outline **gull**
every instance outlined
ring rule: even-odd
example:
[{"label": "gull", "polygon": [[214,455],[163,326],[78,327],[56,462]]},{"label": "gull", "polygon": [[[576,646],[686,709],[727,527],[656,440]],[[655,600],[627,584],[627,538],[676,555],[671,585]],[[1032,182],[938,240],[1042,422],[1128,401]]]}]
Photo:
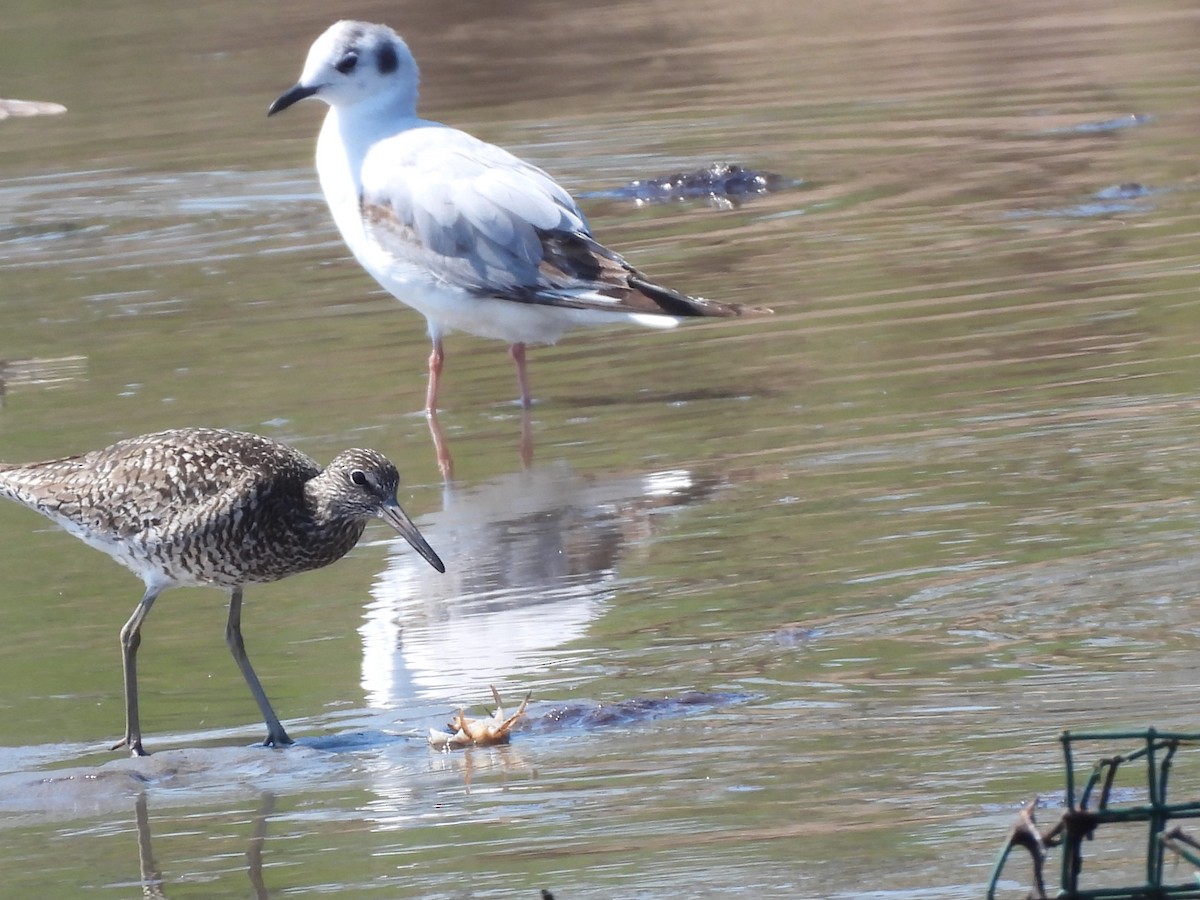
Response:
[{"label": "gull", "polygon": [[269,105],[270,116],[308,97],[322,100],[330,106],[317,142],[316,163],[319,180],[338,230],[359,263],[390,293],[425,316],[432,344],[425,413],[435,416],[444,357],[443,334],[454,329],[507,342],[516,368],[522,408],[531,408],[525,345],[553,343],[572,327],[623,322],[670,328],[686,317],[729,317],[770,311],[693,297],[656,283],[593,238],[585,216],[567,191],[542,170],[501,148],[446,125],[420,118],[417,112],[419,70],[407,45],[390,27],[354,21],[338,21],[312,44],[299,81]]}]

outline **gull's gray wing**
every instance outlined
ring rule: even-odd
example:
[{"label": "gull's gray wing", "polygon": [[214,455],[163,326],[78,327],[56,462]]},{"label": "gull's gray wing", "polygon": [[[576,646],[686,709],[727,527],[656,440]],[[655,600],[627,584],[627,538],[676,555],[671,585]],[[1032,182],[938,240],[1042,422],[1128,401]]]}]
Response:
[{"label": "gull's gray wing", "polygon": [[379,142],[368,153],[362,166],[360,207],[366,235],[397,269],[416,267],[451,285],[475,294],[526,303],[618,312],[678,316],[739,315],[738,307],[689,297],[649,281],[614,252],[593,240],[585,218],[569,194],[546,173],[498,147],[451,128],[428,123]]},{"label": "gull's gray wing", "polygon": [[421,266],[453,286],[480,293],[504,294],[508,291],[550,286],[539,271],[545,256],[541,235],[559,233],[588,235],[587,221],[568,193],[541,170],[496,147],[454,129],[431,125],[409,130],[375,145],[365,158],[362,169],[361,209],[367,236],[399,263]]}]

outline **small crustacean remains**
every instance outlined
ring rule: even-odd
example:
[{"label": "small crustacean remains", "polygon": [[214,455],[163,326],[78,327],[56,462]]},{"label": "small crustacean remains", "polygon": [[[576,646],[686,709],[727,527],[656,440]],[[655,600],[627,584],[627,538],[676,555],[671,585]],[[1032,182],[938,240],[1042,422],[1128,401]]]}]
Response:
[{"label": "small crustacean remains", "polygon": [[472,746],[486,746],[508,743],[511,730],[517,721],[526,715],[525,711],[531,695],[527,694],[515,713],[507,718],[498,692],[494,686],[489,686],[496,704],[495,712],[489,718],[469,719],[461,708],[447,726],[448,731],[440,731],[430,728],[429,741],[432,746],[445,750],[459,749]]}]

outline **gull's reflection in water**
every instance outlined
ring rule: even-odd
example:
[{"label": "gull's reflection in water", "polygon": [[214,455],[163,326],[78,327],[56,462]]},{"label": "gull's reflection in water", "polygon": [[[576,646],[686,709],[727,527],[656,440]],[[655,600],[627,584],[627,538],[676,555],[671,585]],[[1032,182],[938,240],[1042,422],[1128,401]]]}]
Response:
[{"label": "gull's reflection in water", "polygon": [[[427,414],[427,422],[440,472],[445,482],[449,483],[453,478],[453,462],[451,452],[435,410]],[[518,456],[523,468],[527,469],[532,465],[534,449],[533,424],[529,409],[523,409],[520,418],[520,436],[518,446]]]},{"label": "gull's reflection in water", "polygon": [[442,512],[423,517],[421,527],[447,563],[446,575],[437,575],[412,554],[398,549],[376,581],[361,631],[364,648],[362,683],[370,706],[385,709],[403,708],[419,701],[473,703],[487,696],[487,685],[537,672],[564,654],[563,645],[583,635],[614,593],[619,563],[657,530],[663,513],[704,502],[720,484],[716,478],[699,477],[686,470],[669,470],[637,476],[583,477],[562,463],[523,470],[459,492],[447,485]]}]

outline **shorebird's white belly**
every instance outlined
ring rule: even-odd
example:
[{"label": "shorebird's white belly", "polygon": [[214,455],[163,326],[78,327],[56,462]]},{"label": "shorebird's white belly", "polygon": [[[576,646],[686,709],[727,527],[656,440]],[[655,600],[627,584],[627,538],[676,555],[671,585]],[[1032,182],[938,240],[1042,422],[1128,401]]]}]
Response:
[{"label": "shorebird's white belly", "polygon": [[97,532],[68,518],[49,515],[51,519],[66,531],[89,546],[104,553],[139,577],[148,586],[153,585],[161,589],[180,586],[201,586],[219,583],[209,578],[201,579],[194,577],[184,565],[177,563],[171,555],[163,552],[162,542],[152,539],[148,541],[139,536],[120,538],[106,532]]}]

